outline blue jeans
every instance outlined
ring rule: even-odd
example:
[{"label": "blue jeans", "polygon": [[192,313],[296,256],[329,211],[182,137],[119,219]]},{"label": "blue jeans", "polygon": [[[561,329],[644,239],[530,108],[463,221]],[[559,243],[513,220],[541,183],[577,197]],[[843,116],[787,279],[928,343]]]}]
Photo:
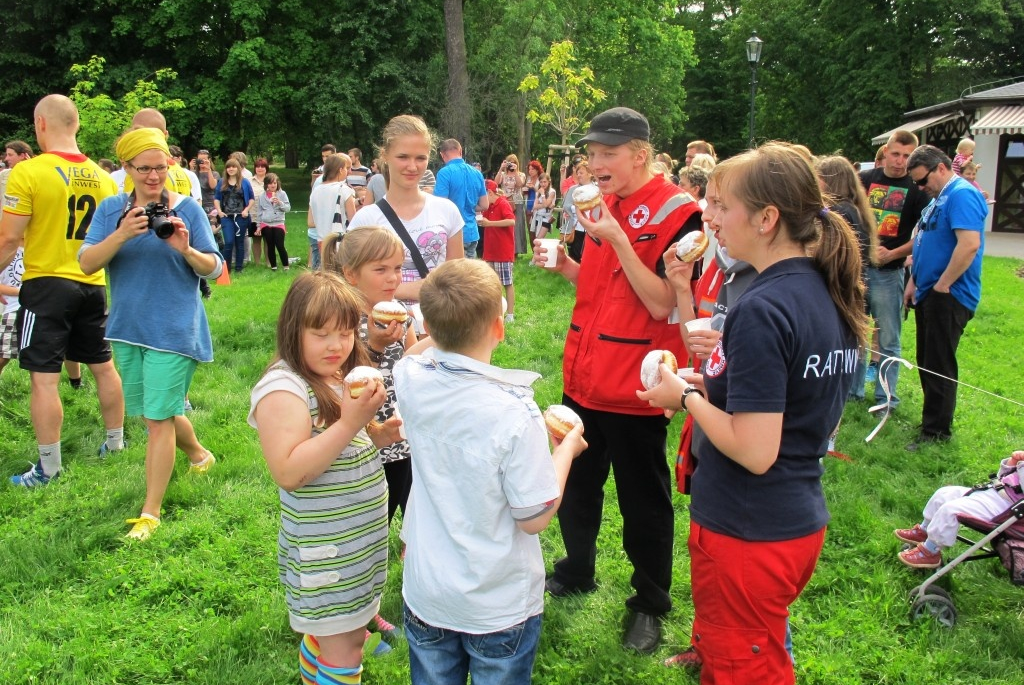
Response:
[{"label": "blue jeans", "polygon": [[[896,393],[900,364],[887,362],[886,357],[899,357],[901,353],[901,336],[904,284],[903,269],[884,270],[868,267],[866,271],[867,299],[869,312],[875,320],[878,330],[876,337],[878,348],[882,356],[879,363],[879,374],[883,371],[891,394],[889,402],[890,409],[899,405],[900,400]],[[866,363],[862,360],[858,365],[852,394],[859,397],[864,397]],[[875,384],[874,398],[876,404],[885,403],[885,394],[880,381]]]},{"label": "blue jeans", "polygon": [[477,247],[479,240],[464,243],[464,248],[465,258],[470,259],[475,259],[477,255]]},{"label": "blue jeans", "polygon": [[311,257],[310,268],[313,269],[320,269],[321,257],[318,238],[314,236],[308,236],[308,241],[309,241]]},{"label": "blue jeans", "polygon": [[409,647],[411,685],[466,685],[468,675],[472,676],[472,685],[529,685],[539,642],[541,615],[536,615],[511,628],[493,633],[479,635],[438,628],[423,622],[404,606],[404,625]]},{"label": "blue jeans", "polygon": [[245,256],[245,241],[250,220],[240,215],[221,215],[220,220],[221,231],[224,241],[224,247],[222,254],[225,263],[225,267],[230,269],[232,264],[232,255],[234,255],[234,272],[243,271]]}]

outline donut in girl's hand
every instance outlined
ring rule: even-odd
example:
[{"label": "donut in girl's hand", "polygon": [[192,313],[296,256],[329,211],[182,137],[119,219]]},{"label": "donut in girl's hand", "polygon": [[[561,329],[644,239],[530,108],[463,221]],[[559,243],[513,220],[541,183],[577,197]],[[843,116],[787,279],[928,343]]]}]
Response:
[{"label": "donut in girl's hand", "polygon": [[646,355],[642,362],[640,374],[643,387],[648,390],[660,384],[662,379],[659,365],[664,362],[674,374],[678,371],[678,364],[675,356],[671,351],[665,350],[653,350]]},{"label": "donut in girl's hand", "polygon": [[391,321],[396,321],[401,324],[406,322],[409,317],[408,311],[401,303],[393,301],[383,301],[376,304],[373,308],[371,316],[374,322],[385,328],[389,325]]},{"label": "donut in girl's hand", "polygon": [[344,380],[349,386],[349,393],[351,398],[355,399],[359,397],[364,391],[368,389],[372,392],[372,383],[379,383],[383,386],[384,380],[383,374],[376,368],[365,366],[357,366],[351,370]]}]

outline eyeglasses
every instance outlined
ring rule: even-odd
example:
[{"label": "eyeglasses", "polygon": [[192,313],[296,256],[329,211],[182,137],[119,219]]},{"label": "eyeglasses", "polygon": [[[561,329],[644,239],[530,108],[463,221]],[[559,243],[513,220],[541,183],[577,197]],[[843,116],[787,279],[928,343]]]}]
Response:
[{"label": "eyeglasses", "polygon": [[148,176],[151,172],[155,171],[159,174],[167,173],[168,169],[168,165],[152,166],[136,166],[129,163],[131,167],[144,176]]},{"label": "eyeglasses", "polygon": [[927,184],[930,174],[934,172],[937,167],[932,167],[923,177],[914,181],[918,187],[923,187]]},{"label": "eyeglasses", "polygon": [[200,155],[208,155],[210,154],[208,150],[202,149],[200,150],[199,150],[197,154]]}]

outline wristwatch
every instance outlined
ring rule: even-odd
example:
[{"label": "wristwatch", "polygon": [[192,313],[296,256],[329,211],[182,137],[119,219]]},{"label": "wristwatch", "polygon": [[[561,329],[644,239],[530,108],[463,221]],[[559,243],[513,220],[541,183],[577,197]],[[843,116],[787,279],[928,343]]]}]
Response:
[{"label": "wristwatch", "polygon": [[680,404],[683,410],[686,410],[686,401],[687,397],[691,394],[696,394],[706,399],[705,394],[699,389],[695,386],[689,384],[684,390],[681,395]]}]

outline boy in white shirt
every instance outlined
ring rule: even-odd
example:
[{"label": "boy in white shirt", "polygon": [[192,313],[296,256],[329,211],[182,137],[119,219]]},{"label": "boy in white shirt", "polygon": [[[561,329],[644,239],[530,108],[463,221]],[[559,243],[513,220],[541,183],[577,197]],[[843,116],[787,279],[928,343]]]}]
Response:
[{"label": "boy in white shirt", "polygon": [[538,535],[555,515],[572,460],[586,448],[581,426],[574,429],[549,453],[547,430],[530,386],[540,376],[532,372],[501,369],[490,364],[491,354],[504,337],[502,288],[494,271],[479,260],[457,260],[444,263],[427,276],[421,291],[421,309],[435,348],[400,360],[392,373],[412,454],[413,484],[401,538],[407,543],[404,571],[405,629],[409,644],[412,685],[465,685],[469,674],[474,685],[529,683],[538,644],[543,607],[544,565]]}]

